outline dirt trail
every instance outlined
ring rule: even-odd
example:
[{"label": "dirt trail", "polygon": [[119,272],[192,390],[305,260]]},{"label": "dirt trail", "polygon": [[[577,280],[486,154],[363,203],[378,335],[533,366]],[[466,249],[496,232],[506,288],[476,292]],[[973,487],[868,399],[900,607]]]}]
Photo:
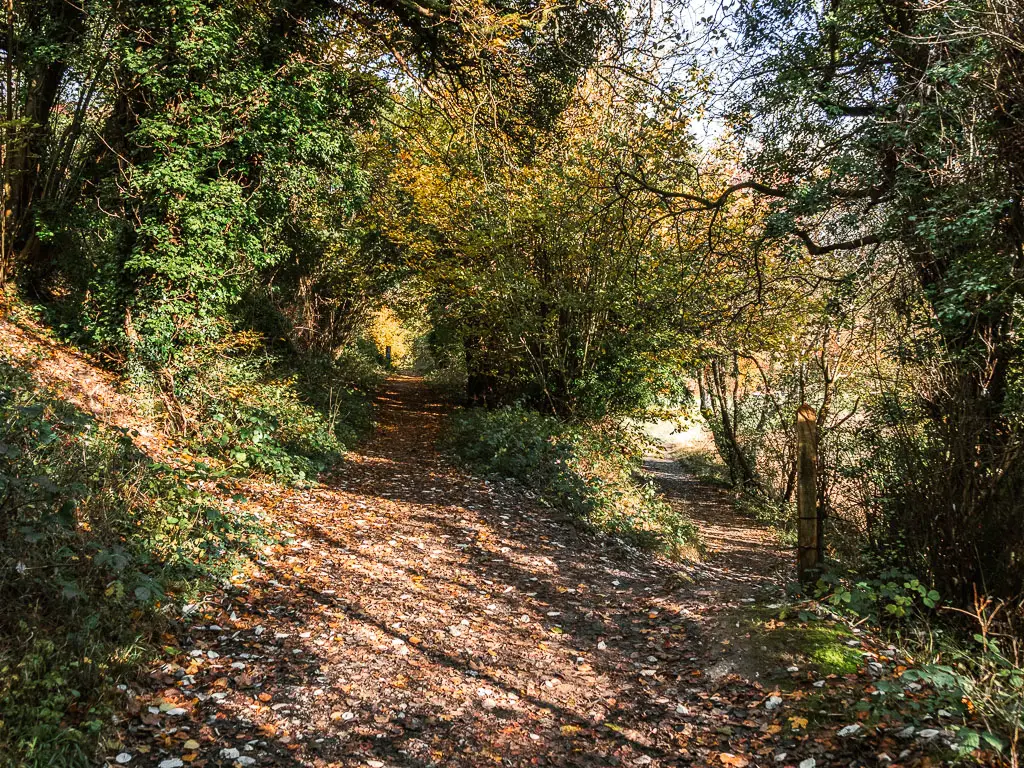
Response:
[{"label": "dirt trail", "polygon": [[[334,472],[307,490],[258,479],[194,480],[228,508],[246,508],[279,535],[243,573],[235,574],[197,606],[167,606],[169,626],[157,642],[163,653],[132,685],[121,685],[122,705],[102,763],[167,768],[274,766],[409,768],[432,766],[684,766],[812,768],[831,766],[934,766],[948,757],[931,739],[878,697],[882,677],[891,691],[909,659],[859,629],[842,641],[859,660],[856,673],[822,674],[792,642],[821,635],[821,626],[805,630],[775,621],[773,607],[792,558],[767,532],[734,513],[725,493],[687,476],[668,453],[647,458],[646,470],[668,497],[700,525],[711,551],[702,564],[671,564],[587,531],[511,486],[490,483],[457,468],[436,447],[445,411],[416,379],[394,378],[380,398],[375,435]],[[102,420],[130,432],[139,448],[158,460],[187,467],[193,460],[89,357],[57,343],[32,323],[0,320],[0,356],[29,370],[46,387]],[[767,630],[785,639],[781,654],[764,646]],[[929,695],[906,687],[898,699]]]},{"label": "dirt trail", "polygon": [[737,512],[728,491],[703,482],[687,471],[675,459],[671,447],[666,447],[657,453],[644,457],[644,471],[656,484],[667,500],[698,525],[707,549],[707,559],[694,570],[713,580],[716,588],[723,592],[743,597],[748,590],[771,590],[792,577],[792,556],[787,548],[780,545],[774,532]]},{"label": "dirt trail", "polygon": [[773,762],[776,746],[764,739],[772,732],[761,686],[720,669],[721,649],[715,637],[721,618],[759,589],[773,589],[778,554],[710,492],[652,459],[647,467],[670,495],[687,497],[716,550],[706,565],[673,565],[597,537],[530,500],[522,492],[473,477],[446,460],[435,447],[444,410],[415,378],[393,378],[380,398],[379,427],[374,437],[320,485],[310,490],[248,487],[248,498],[295,535],[289,544],[268,549],[257,568],[180,622],[174,640],[182,653],[152,671],[147,689],[128,692],[130,715],[122,725],[123,750],[134,756],[130,765],[387,766],[509,766],[724,765],[737,754],[752,765],[797,764],[799,751],[782,763]]}]

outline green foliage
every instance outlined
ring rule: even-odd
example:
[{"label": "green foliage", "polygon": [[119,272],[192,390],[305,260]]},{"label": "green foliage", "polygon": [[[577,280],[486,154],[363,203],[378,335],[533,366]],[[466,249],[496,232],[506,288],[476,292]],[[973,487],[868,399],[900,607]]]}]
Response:
[{"label": "green foliage", "polygon": [[877,624],[919,618],[924,614],[932,612],[941,605],[941,597],[937,591],[930,588],[912,575],[895,570],[887,570],[870,579],[849,580],[835,571],[828,571],[819,578],[814,588],[814,596],[842,612],[847,612],[856,616],[870,619]]},{"label": "green foliage", "polygon": [[717,486],[725,486],[729,484],[725,468],[719,457],[703,451],[691,451],[679,456],[676,460],[685,471],[704,483]]},{"label": "green foliage", "polygon": [[621,429],[569,428],[553,418],[519,407],[508,407],[496,410],[468,409],[453,414],[448,437],[451,446],[462,459],[478,470],[516,479],[539,493],[543,502],[577,517],[598,529],[637,544],[680,558],[694,555],[700,548],[696,527],[659,497],[651,484],[635,479],[640,437]]},{"label": "green foliage", "polygon": [[[925,0],[854,0],[830,8],[803,1],[769,0],[740,7],[739,55],[750,65],[734,104],[737,127],[752,148],[748,172],[771,189],[767,235],[784,236],[830,279],[840,283],[868,270],[884,270],[894,312],[881,324],[873,312],[865,320],[896,334],[877,348],[897,375],[876,371],[877,388],[890,403],[866,402],[862,419],[878,417],[876,439],[855,463],[868,466],[878,452],[876,492],[863,496],[883,524],[873,533],[881,550],[895,531],[908,532],[904,552],[924,562],[929,575],[953,603],[968,606],[975,586],[1007,598],[1019,597],[1024,579],[1019,501],[1024,484],[1019,455],[1024,433],[1020,416],[1022,272],[1024,174],[1016,160],[1023,136],[1020,3],[1004,0],[936,5]],[[853,270],[829,271],[833,254],[850,253]]]},{"label": "green foliage", "polygon": [[[903,699],[903,685],[927,686],[927,695],[905,705],[905,710],[921,715],[945,710],[984,725],[985,729],[957,726],[958,747],[963,757],[978,749],[1019,755],[1024,715],[1024,660],[1015,623],[1020,618],[989,599],[978,598],[973,611],[956,611],[969,617],[977,632],[964,632],[965,626],[938,621],[942,603],[940,594],[911,575],[889,569],[870,579],[849,580],[832,571],[825,573],[814,589],[820,607],[833,616],[846,616],[859,622],[865,619],[888,630],[893,641],[901,644],[910,656],[923,660],[904,672],[898,684],[883,680],[877,684],[880,691]],[[809,618],[814,614],[801,612]]]},{"label": "green foliage", "polygon": [[101,211],[88,199],[73,210],[84,233],[60,265],[72,279],[70,300],[86,305],[80,325],[95,341],[116,347],[151,368],[164,367],[184,346],[214,343],[231,329],[232,314],[253,287],[265,287],[265,277],[286,258],[302,263],[311,254],[341,247],[340,220],[352,217],[366,188],[353,151],[354,123],[379,97],[370,81],[353,85],[351,73],[312,57],[321,43],[296,31],[293,43],[279,37],[292,25],[273,4],[258,10],[244,4],[162,1],[124,5],[114,12],[120,34],[112,38],[110,53],[121,94],[104,130],[109,151],[96,161],[107,176],[94,184]]},{"label": "green foliage", "polygon": [[199,445],[228,460],[238,469],[257,471],[298,480],[311,479],[328,464],[336,461],[343,445],[322,415],[301,401],[289,381],[235,385],[230,398],[209,403],[209,418],[204,418],[199,427]]},{"label": "green foliage", "polygon": [[[654,209],[636,206],[614,187],[623,145],[641,119],[638,106],[614,102],[611,89],[589,84],[570,105],[560,125],[528,155],[499,153],[499,140],[482,158],[476,150],[477,137],[466,128],[439,121],[412,124],[408,128],[432,137],[432,142],[410,147],[408,163],[395,171],[396,193],[412,201],[399,209],[400,221],[395,225],[418,263],[432,321],[448,335],[444,344],[458,345],[459,368],[465,367],[467,395],[472,402],[490,407],[518,403],[565,420],[593,421],[630,415],[665,400],[677,400],[682,390],[678,352],[701,306],[692,285],[702,281],[693,271],[702,254],[702,243],[679,244]],[[684,153],[692,151],[680,131],[663,138]],[[672,118],[659,114],[649,120],[659,130]]]},{"label": "green foliage", "polygon": [[468,376],[466,355],[463,343],[457,331],[446,324],[438,323],[428,333],[416,338],[413,343],[413,367],[416,372],[422,375],[430,388],[451,402],[460,402],[466,397]]},{"label": "green foliage", "polygon": [[965,728],[960,731],[961,750],[966,751],[979,747],[1007,754],[1011,762],[1019,761],[1024,743],[1024,654],[1019,623],[1022,617],[1013,611],[1013,607],[976,596],[972,611],[962,611],[972,618],[974,632],[970,641],[964,642],[958,634],[946,640],[942,649],[953,668],[943,667],[943,671],[954,677],[957,690],[962,693],[961,700],[986,727],[981,733]]},{"label": "green foliage", "polygon": [[246,516],[225,509],[197,489],[188,473],[152,462],[134,447],[129,436],[107,427],[34,387],[28,375],[2,362],[0,374],[0,596],[9,608],[0,620],[0,753],[11,764],[45,765],[90,763],[99,727],[109,719],[111,682],[125,676],[147,651],[149,640],[162,623],[162,606],[187,598],[210,579],[227,577],[238,558],[257,541],[258,529]]},{"label": "green foliage", "polygon": [[[905,671],[900,678],[903,685],[927,685],[932,693],[924,701],[927,710],[933,713],[940,709],[969,716],[975,725],[979,723],[984,727],[956,726],[957,748],[961,757],[966,757],[979,750],[1002,754],[1013,760],[1019,756],[1022,726],[1024,721],[1024,672],[1019,655],[1005,653],[997,641],[976,633],[974,644],[964,645],[950,637],[941,641],[940,649],[947,662],[923,663]],[[1010,646],[1017,642],[1008,638]]]},{"label": "green foliage", "polygon": [[306,356],[297,360],[260,353],[261,340],[251,335],[234,335],[215,347],[188,349],[178,356],[177,375],[170,379],[175,391],[173,399],[159,386],[160,377],[167,383],[170,372],[166,367],[157,378],[140,366],[131,382],[144,399],[160,404],[168,425],[185,436],[192,450],[227,462],[233,472],[244,474],[257,472],[295,481],[312,480],[370,427],[369,395],[378,386],[383,372],[364,350],[348,349],[335,360],[325,356]]},{"label": "green foliage", "polygon": [[[301,380],[306,372],[350,354],[361,324],[391,280],[392,251],[363,212],[371,193],[372,162],[356,151],[361,129],[383,109],[383,80],[338,61],[326,7],[316,2],[251,4],[160,0],[123,4],[94,0],[74,9],[82,40],[69,39],[58,73],[79,96],[52,111],[76,115],[69,124],[46,124],[40,140],[55,173],[71,180],[66,195],[34,203],[38,236],[30,253],[33,263],[18,274],[24,286],[47,303],[47,314],[64,335],[107,353],[163,403],[170,426],[203,444],[233,442],[238,466],[300,477],[313,475],[366,423],[365,391],[342,363],[322,393]],[[234,347],[238,336],[248,339],[245,350]]]}]

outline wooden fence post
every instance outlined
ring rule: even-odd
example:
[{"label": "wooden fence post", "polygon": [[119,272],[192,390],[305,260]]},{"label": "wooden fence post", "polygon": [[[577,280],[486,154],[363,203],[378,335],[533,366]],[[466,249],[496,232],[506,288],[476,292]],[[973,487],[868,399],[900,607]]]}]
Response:
[{"label": "wooden fence post", "polygon": [[797,460],[798,556],[798,578],[805,584],[815,581],[820,564],[821,540],[820,519],[817,507],[817,462],[818,436],[815,410],[804,403],[798,410],[796,422]]}]

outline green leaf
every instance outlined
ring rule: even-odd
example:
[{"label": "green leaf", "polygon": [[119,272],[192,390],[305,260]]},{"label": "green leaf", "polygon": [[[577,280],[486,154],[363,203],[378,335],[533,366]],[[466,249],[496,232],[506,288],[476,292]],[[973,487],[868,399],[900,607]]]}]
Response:
[{"label": "green leaf", "polygon": [[997,736],[988,731],[981,733],[981,740],[987,745],[998,752],[1002,752],[1006,745],[1004,741]]},{"label": "green leaf", "polygon": [[84,595],[76,582],[73,581],[63,582],[61,596],[65,599],[73,600],[83,597]]},{"label": "green leaf", "polygon": [[970,750],[976,749],[980,747],[980,734],[975,731],[968,728],[961,728],[958,735],[960,736],[960,746],[965,749]]}]

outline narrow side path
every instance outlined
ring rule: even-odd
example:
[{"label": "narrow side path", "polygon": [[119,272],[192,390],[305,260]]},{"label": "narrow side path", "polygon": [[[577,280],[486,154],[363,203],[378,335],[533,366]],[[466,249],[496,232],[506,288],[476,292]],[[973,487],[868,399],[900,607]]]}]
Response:
[{"label": "narrow side path", "polygon": [[701,616],[704,637],[708,639],[705,673],[715,680],[734,672],[757,679],[769,670],[759,670],[760,659],[745,657],[743,644],[730,642],[729,638],[735,635],[735,616],[753,603],[771,604],[784,593],[784,584],[794,576],[794,555],[791,549],[782,545],[774,531],[737,511],[728,491],[700,480],[679,463],[670,444],[666,443],[644,458],[643,473],[652,480],[667,501],[698,526],[706,549],[704,561],[684,566],[694,588],[690,592],[692,609]]},{"label": "narrow side path", "polygon": [[675,506],[698,526],[707,547],[707,560],[698,570],[724,582],[717,587],[741,593],[743,583],[752,588],[770,589],[791,578],[795,556],[790,549],[780,544],[776,534],[769,528],[737,512],[728,491],[703,482],[685,470],[673,456],[670,449],[665,449],[644,459],[644,473],[653,480],[668,502]]},{"label": "narrow side path", "polygon": [[131,766],[448,766],[787,765],[774,762],[772,714],[763,705],[768,695],[757,682],[711,671],[720,655],[713,629],[734,603],[772,580],[759,561],[758,541],[741,542],[736,529],[709,507],[705,525],[710,534],[722,528],[720,551],[706,566],[677,566],[610,543],[539,506],[514,489],[475,478],[446,460],[435,446],[445,411],[416,379],[395,377],[380,398],[379,429],[372,439],[318,486],[307,490],[250,482],[237,485],[249,504],[288,532],[285,544],[267,548],[254,569],[179,620],[164,642],[181,650],[151,671],[144,688],[127,690],[119,750],[131,756]]}]

